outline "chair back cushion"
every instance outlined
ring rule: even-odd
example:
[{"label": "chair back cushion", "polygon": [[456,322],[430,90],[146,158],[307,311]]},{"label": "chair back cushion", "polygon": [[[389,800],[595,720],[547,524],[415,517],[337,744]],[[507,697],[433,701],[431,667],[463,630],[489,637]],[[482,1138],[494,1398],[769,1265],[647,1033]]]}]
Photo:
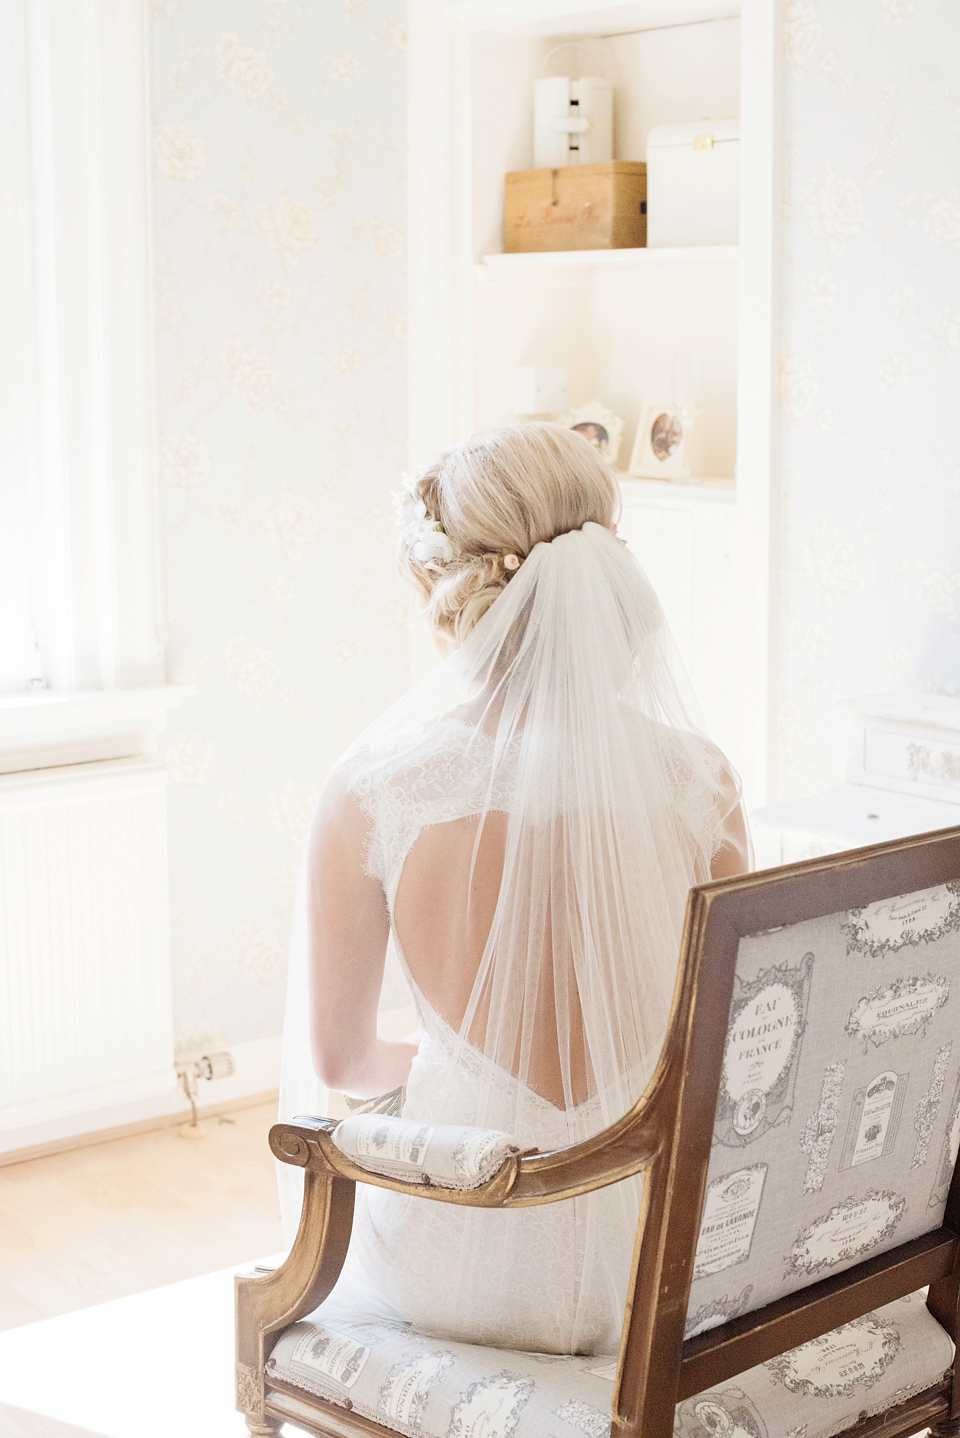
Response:
[{"label": "chair back cushion", "polygon": [[941,1226],[960,1136],[960,883],[952,883],[746,937],[739,943],[722,1074],[686,1330],[689,1337]]}]

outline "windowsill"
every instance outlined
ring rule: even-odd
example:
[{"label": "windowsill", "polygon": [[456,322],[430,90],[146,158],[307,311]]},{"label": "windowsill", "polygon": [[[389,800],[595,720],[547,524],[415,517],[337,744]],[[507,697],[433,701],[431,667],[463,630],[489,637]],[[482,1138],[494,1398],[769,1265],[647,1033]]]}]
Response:
[{"label": "windowsill", "polygon": [[42,690],[0,694],[0,774],[62,766],[92,761],[152,755],[170,712],[195,692],[186,685],[168,685],[159,687],[75,692],[58,692]]}]

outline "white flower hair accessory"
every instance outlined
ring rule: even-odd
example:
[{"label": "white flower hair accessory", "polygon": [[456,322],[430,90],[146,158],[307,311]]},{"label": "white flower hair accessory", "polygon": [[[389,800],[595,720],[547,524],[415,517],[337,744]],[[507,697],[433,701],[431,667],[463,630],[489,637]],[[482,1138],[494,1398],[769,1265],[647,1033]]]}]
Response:
[{"label": "white flower hair accessory", "polygon": [[440,521],[428,511],[425,504],[414,492],[415,480],[403,475],[403,490],[393,495],[397,516],[397,521],[402,530],[402,539],[413,557],[427,568],[438,571],[457,556],[453,543],[443,530]]}]

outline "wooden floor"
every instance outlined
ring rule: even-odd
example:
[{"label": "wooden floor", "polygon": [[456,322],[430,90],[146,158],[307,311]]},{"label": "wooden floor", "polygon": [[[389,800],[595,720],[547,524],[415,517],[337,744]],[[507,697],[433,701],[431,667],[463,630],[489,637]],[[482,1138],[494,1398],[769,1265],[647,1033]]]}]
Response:
[{"label": "wooden floor", "polygon": [[0,1168],[0,1328],[9,1328],[206,1273],[282,1249],[274,1161],[267,1146],[267,1131],[277,1117],[274,1103],[202,1120],[203,1140],[184,1140],[174,1126]]}]

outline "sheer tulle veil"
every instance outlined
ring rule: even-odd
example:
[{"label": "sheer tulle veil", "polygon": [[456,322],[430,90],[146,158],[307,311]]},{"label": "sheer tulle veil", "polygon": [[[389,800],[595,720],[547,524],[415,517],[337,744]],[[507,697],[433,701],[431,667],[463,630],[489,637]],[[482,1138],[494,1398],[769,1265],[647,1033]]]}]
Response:
[{"label": "sheer tulle veil", "polygon": [[[486,862],[479,836],[496,815],[503,838],[497,853],[503,869],[492,923],[453,1042],[453,1060],[466,1079],[471,1108],[459,1121],[509,1130],[526,1146],[573,1142],[610,1124],[638,1098],[652,1073],[664,1035],[671,1000],[688,889],[710,877],[711,860],[724,839],[724,821],[740,797],[719,750],[705,738],[658,599],[633,555],[607,527],[589,523],[535,546],[462,645],[363,734],[340,763],[372,767],[387,753],[395,773],[406,752],[423,756],[425,736],[457,723],[482,781],[474,865]],[[323,1112],[325,1098],[312,1074],[307,1035],[307,949],[302,895],[293,938],[281,1102],[282,1115]],[[612,1252],[604,1234],[632,1232],[638,1210],[638,1180],[582,1200],[582,1242],[594,1257],[609,1314],[621,1313],[626,1273],[621,1251]],[[512,1254],[523,1242],[525,1213],[490,1215],[457,1210],[464,1232],[463,1302],[479,1280],[470,1263],[470,1226],[503,1219],[499,1249],[504,1303],[509,1302]],[[588,1333],[599,1321],[585,1298],[581,1327]],[[467,921],[472,889],[466,885],[462,898]]]}]

